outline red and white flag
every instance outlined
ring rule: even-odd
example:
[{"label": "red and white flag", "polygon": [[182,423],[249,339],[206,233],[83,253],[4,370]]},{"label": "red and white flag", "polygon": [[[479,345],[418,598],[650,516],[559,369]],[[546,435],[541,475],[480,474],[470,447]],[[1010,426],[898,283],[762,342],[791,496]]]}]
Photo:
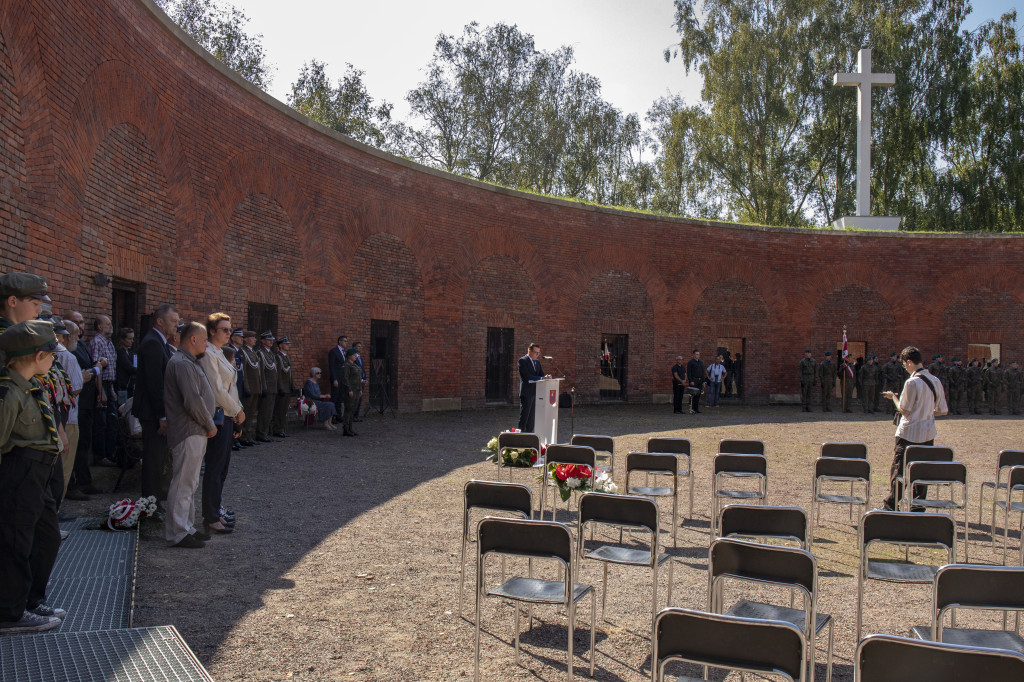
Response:
[{"label": "red and white flag", "polygon": [[848,347],[848,343],[847,338],[846,329],[844,326],[842,337],[842,359],[847,358],[849,354]]}]

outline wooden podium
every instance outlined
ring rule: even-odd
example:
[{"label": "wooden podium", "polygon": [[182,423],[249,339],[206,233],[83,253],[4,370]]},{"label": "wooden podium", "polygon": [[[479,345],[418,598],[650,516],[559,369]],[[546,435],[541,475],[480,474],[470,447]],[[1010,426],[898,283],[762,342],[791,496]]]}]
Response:
[{"label": "wooden podium", "polygon": [[552,378],[533,381],[536,387],[534,431],[539,435],[542,445],[546,446],[553,443],[558,443],[558,415],[560,384],[563,378]]}]

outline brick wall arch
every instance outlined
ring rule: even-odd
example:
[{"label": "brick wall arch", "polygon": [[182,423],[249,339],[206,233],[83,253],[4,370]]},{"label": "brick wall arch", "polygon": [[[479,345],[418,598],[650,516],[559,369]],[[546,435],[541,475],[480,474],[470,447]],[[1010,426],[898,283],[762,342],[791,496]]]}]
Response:
[{"label": "brick wall arch", "polygon": [[[814,350],[816,360],[821,362],[825,350],[835,350],[842,337],[842,328],[846,324],[849,341],[865,341],[868,354],[876,354],[884,364],[890,352],[901,350],[897,346],[905,341],[900,329],[899,318],[887,299],[875,288],[862,284],[847,284],[833,289],[821,297],[811,317],[811,334],[808,338],[808,346]],[[789,359],[794,368],[802,357],[803,348],[799,348]]]},{"label": "brick wall arch", "polygon": [[952,298],[941,314],[942,346],[931,351],[921,349],[929,357],[936,352],[943,352],[947,363],[955,356],[966,357],[969,343],[1000,343],[1002,356],[1008,360],[1024,361],[1024,344],[1021,340],[1020,330],[1024,328],[1024,304],[1017,300],[1009,290],[993,288],[984,284],[976,284],[965,289]]}]

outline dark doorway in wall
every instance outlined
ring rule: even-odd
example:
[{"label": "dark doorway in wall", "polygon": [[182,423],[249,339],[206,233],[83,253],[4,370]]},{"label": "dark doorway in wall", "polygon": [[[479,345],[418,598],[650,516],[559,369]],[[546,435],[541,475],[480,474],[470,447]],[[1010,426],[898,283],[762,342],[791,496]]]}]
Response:
[{"label": "dark doorway in wall", "polygon": [[742,399],[743,393],[744,368],[746,361],[745,338],[728,337],[730,338],[718,338],[717,343],[716,353],[723,355],[724,363],[727,373],[725,383],[722,390],[722,396]]},{"label": "dark doorway in wall", "polygon": [[248,329],[254,331],[259,335],[267,331],[271,331],[277,334],[278,314],[278,306],[271,304],[264,304],[249,302],[247,315]]},{"label": "dark doorway in wall", "polygon": [[602,334],[600,349],[600,375],[599,380],[600,398],[604,400],[626,400],[627,396],[628,356],[628,335],[622,334]]},{"label": "dark doorway in wall", "polygon": [[387,320],[371,320],[369,359],[369,396],[371,409],[376,409],[383,413],[385,409],[397,409],[397,391],[398,381],[397,376],[398,360],[399,322]]},{"label": "dark doorway in wall", "polygon": [[514,329],[509,328],[487,327],[487,347],[485,389],[485,398],[487,402],[501,402],[508,403],[512,402],[512,373],[514,350]]},{"label": "dark doorway in wall", "polygon": [[145,300],[145,287],[144,283],[115,279],[112,284],[112,292],[111,321],[113,326],[115,338],[122,327],[127,327],[135,330],[137,339],[141,340],[143,334],[148,330],[148,326],[144,331],[141,327],[140,313]]}]

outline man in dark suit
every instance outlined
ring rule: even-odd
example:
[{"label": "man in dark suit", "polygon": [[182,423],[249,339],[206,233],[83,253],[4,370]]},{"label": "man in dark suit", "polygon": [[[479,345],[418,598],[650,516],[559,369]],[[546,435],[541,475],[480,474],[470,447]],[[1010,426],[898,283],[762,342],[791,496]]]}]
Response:
[{"label": "man in dark suit", "polygon": [[541,353],[539,344],[531,343],[528,349],[528,353],[518,360],[518,369],[521,380],[519,391],[521,406],[521,412],[518,427],[522,432],[534,432],[536,385],[531,382],[550,377],[545,375],[539,361]]},{"label": "man in dark suit", "polygon": [[331,389],[331,399],[335,406],[335,423],[341,423],[342,414],[347,393],[344,389],[343,383],[344,379],[344,369],[346,362],[347,338],[344,334],[337,338],[337,345],[328,352],[328,371]]},{"label": "man in dark suit", "polygon": [[141,476],[142,496],[155,496],[158,501],[166,500],[169,483],[164,474],[170,455],[167,439],[167,426],[164,407],[164,377],[166,365],[173,353],[167,341],[177,328],[180,314],[172,304],[161,304],[155,310],[153,327],[146,335],[139,347],[138,368],[132,414],[140,420],[144,451]]}]

